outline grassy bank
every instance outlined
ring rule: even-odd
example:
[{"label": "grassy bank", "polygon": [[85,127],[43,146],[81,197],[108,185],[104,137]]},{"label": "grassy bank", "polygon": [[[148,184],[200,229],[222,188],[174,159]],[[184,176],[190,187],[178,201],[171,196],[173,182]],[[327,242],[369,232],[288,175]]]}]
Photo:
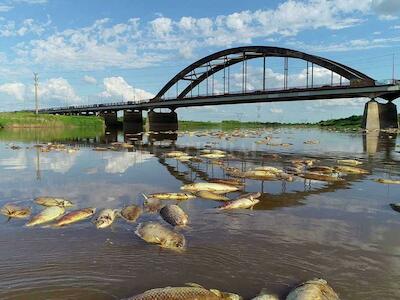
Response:
[{"label": "grassy bank", "polygon": [[15,113],[0,113],[0,127],[3,128],[81,128],[79,127],[104,128],[104,120],[100,118],[96,117],[86,116],[75,116],[53,115],[42,114],[36,115],[34,113],[22,112]]}]

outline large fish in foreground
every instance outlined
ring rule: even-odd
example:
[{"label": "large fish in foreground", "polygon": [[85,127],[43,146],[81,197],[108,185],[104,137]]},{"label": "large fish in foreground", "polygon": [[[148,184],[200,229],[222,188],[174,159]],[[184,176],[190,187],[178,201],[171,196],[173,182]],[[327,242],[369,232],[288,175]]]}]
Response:
[{"label": "large fish in foreground", "polygon": [[201,286],[193,285],[194,286],[180,287],[171,287],[152,289],[128,299],[131,300],[217,300],[222,299],[239,300],[243,298],[235,294],[227,293],[222,292],[218,290],[212,289],[209,290]]},{"label": "large fish in foreground", "polygon": [[218,194],[222,194],[232,192],[238,191],[239,187],[234,186],[225,184],[218,183],[198,182],[200,183],[195,183],[183,185],[181,188],[181,190],[194,193],[200,191],[210,191]]},{"label": "large fish in foreground", "polygon": [[49,222],[56,219],[63,214],[64,214],[65,210],[63,207],[56,206],[52,206],[46,208],[32,218],[26,225],[27,226],[33,226]]},{"label": "large fish in foreground", "polygon": [[160,210],[160,214],[165,221],[173,226],[183,226],[187,225],[188,221],[188,216],[179,206],[175,205],[166,205]]},{"label": "large fish in foreground", "polygon": [[72,202],[68,200],[63,198],[51,197],[39,197],[34,200],[35,202],[36,203],[40,205],[49,207],[53,206],[68,207],[73,206]]},{"label": "large fish in foreground", "polygon": [[136,235],[148,243],[157,244],[164,248],[175,249],[175,250],[184,249],[186,244],[185,239],[183,235],[175,232],[168,228],[167,228],[160,224],[155,222],[148,222],[146,223],[140,223],[137,228],[135,232]]},{"label": "large fish in foreground", "polygon": [[56,222],[55,226],[63,226],[71,224],[79,221],[84,220],[94,215],[94,214],[96,210],[95,208],[88,207],[90,208],[85,208],[78,210],[72,211],[68,213],[62,217]]},{"label": "large fish in foreground", "polygon": [[21,207],[10,203],[3,206],[0,211],[1,213],[2,214],[10,218],[26,218],[30,215],[31,211],[31,209],[27,207]]},{"label": "large fish in foreground", "polygon": [[328,284],[326,280],[320,279],[312,279],[301,284],[292,291],[290,293],[285,300],[311,300],[309,299],[316,300],[339,300],[339,296],[335,292]]},{"label": "large fish in foreground", "polygon": [[101,228],[105,228],[111,225],[114,221],[116,217],[117,210],[109,209],[105,209],[101,211],[95,220],[94,223],[96,227],[96,228],[100,229]]}]

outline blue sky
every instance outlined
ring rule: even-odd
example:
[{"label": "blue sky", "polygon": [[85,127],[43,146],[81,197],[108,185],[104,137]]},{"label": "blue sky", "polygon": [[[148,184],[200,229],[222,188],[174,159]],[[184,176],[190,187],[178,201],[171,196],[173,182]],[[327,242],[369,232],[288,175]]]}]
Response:
[{"label": "blue sky", "polygon": [[[391,78],[393,54],[398,75],[400,79],[400,0],[297,0],[275,1],[144,1],[122,0],[117,1],[91,0],[0,0],[0,110],[13,110],[33,107],[33,72],[39,72],[39,90],[41,107],[143,99],[151,97],[174,75],[189,64],[206,55],[227,48],[246,45],[264,45],[290,48],[329,58],[351,66],[379,80]],[[362,113],[365,99],[340,100],[225,106],[182,109],[178,111],[180,119],[212,120],[231,119],[269,121],[313,121]],[[267,79],[269,87],[278,87],[283,73],[282,60],[270,59],[268,66]],[[306,70],[304,62],[291,60],[289,84],[293,86],[302,85]],[[259,87],[261,64],[255,61],[249,64],[249,86],[255,89]],[[330,81],[330,73],[321,68],[316,70],[319,82]],[[241,82],[240,72],[232,69],[232,87]],[[221,83],[221,78],[216,77],[217,90]]]}]

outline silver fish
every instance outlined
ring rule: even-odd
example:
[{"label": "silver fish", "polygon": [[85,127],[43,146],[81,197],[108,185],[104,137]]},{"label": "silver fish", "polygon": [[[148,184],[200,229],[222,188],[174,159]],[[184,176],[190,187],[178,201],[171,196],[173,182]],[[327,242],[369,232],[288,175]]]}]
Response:
[{"label": "silver fish", "polygon": [[179,250],[180,249],[184,249],[186,245],[185,239],[183,235],[175,232],[168,228],[167,228],[160,224],[155,222],[148,222],[146,223],[140,223],[137,228],[135,232],[136,235],[145,241],[149,243],[156,244],[160,245],[160,247]]},{"label": "silver fish", "polygon": [[292,291],[290,293],[285,300],[308,300],[312,299],[319,300],[339,300],[339,297],[334,291],[328,284],[326,280],[320,279],[312,279],[301,284]]}]

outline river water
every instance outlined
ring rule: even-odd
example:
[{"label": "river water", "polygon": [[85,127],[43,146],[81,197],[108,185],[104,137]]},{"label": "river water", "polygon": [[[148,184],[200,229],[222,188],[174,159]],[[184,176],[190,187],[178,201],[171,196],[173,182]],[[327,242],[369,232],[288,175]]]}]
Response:
[{"label": "river water", "polygon": [[[400,146],[395,134],[378,134],[344,133],[314,129],[283,128],[279,129],[242,130],[243,136],[230,134],[218,137],[202,132],[171,134],[130,134],[112,131],[93,137],[63,135],[59,142],[80,149],[72,153],[61,151],[42,152],[32,145],[48,142],[57,142],[57,135],[48,135],[36,132],[0,134],[0,205],[11,202],[32,207],[34,214],[42,209],[31,201],[37,196],[56,196],[68,198],[75,203],[75,207],[120,208],[130,203],[143,204],[142,193],[177,192],[184,183],[206,181],[211,178],[227,178],[220,166],[209,162],[183,163],[164,157],[163,153],[176,149],[195,155],[207,145],[230,153],[224,164],[244,169],[264,165],[282,167],[290,165],[290,160],[300,158],[316,158],[319,165],[334,165],[339,158],[359,159],[370,174],[345,176],[343,183],[329,183],[296,178],[293,182],[246,180],[245,192],[262,192],[261,201],[254,209],[220,212],[215,209],[220,203],[210,200],[195,199],[178,203],[189,214],[190,226],[179,231],[187,238],[187,251],[179,253],[147,244],[134,234],[136,224],[130,224],[119,218],[110,228],[99,230],[88,220],[58,230],[47,226],[29,228],[25,227],[26,221],[0,217],[0,299],[121,299],[154,287],[179,286],[190,281],[204,286],[240,294],[248,300],[264,288],[283,297],[298,283],[316,277],[325,278],[343,299],[400,299],[400,213],[392,210],[389,203],[400,202],[400,186],[377,183],[374,178],[400,178]],[[118,141],[132,141],[136,148],[117,151],[93,151],[94,147]],[[254,143],[270,135],[274,144],[290,143],[289,147],[275,146]],[[152,220],[163,222],[157,214],[143,214],[138,222]],[[319,140],[319,144],[303,144],[310,139]],[[234,199],[240,193],[234,193],[227,196]],[[21,149],[11,149],[15,144]]]}]

